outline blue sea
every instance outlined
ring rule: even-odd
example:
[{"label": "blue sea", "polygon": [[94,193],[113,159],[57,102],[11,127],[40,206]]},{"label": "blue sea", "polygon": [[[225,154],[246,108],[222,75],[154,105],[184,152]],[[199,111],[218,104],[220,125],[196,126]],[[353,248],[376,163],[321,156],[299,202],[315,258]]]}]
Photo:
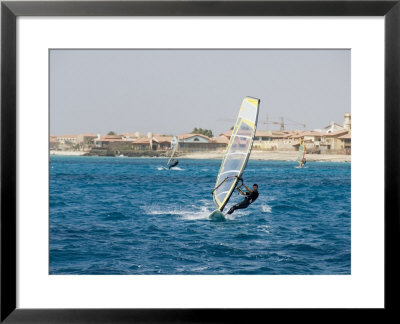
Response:
[{"label": "blue sea", "polygon": [[[224,221],[212,221],[207,217],[215,209],[211,193],[221,161],[181,159],[177,169],[165,170],[167,159],[156,158],[100,157],[76,157],[50,156],[50,253],[49,274],[116,275],[222,275],[226,274],[237,275],[347,275],[351,273],[351,163],[309,162],[304,169],[296,168],[297,163],[284,161],[260,161],[250,160],[243,176],[246,185],[259,184],[259,199],[246,209],[236,211]],[[243,199],[234,192],[225,210]]]}]

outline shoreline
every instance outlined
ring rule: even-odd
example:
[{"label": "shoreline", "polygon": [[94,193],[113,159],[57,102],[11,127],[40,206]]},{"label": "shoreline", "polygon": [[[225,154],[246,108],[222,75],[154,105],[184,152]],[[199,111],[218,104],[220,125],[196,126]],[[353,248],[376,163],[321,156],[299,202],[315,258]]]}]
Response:
[{"label": "shoreline", "polygon": [[[256,160],[279,161],[296,161],[298,153],[297,151],[252,151],[249,160]],[[351,155],[337,154],[307,154],[306,157],[307,161],[315,161],[338,162],[351,162]],[[216,152],[199,153],[193,153],[182,156],[179,158],[202,159],[222,159],[224,153]]]},{"label": "shoreline", "polygon": [[[296,151],[257,151],[253,150],[251,154],[249,159],[252,160],[280,161],[296,161],[298,152]],[[351,155],[337,154],[307,154],[306,158],[308,162],[309,161],[330,162],[351,162]],[[177,158],[181,159],[220,159],[224,156],[224,152],[217,152],[206,152],[184,153]],[[50,151],[50,156],[84,156],[88,152],[76,151]],[[139,156],[137,157],[154,158],[154,157],[161,158],[168,158],[164,156]],[[128,158],[125,156],[121,158]]]},{"label": "shoreline", "polygon": [[52,151],[51,149],[50,154],[50,156],[58,155],[59,156],[82,156],[86,154],[88,152],[76,151]]}]

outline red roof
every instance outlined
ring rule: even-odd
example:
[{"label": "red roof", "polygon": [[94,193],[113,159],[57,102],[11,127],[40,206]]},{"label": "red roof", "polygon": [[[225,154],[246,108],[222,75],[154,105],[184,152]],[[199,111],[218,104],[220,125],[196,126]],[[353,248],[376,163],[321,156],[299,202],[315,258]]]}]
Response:
[{"label": "red roof", "polygon": [[170,136],[166,136],[156,135],[158,136],[153,136],[153,140],[157,142],[158,143],[171,143],[172,139],[172,137]]},{"label": "red roof", "polygon": [[227,143],[229,143],[229,139],[225,136],[218,136],[220,137],[215,137],[211,138],[211,143],[229,144]]},{"label": "red roof", "polygon": [[315,131],[309,131],[302,133],[302,136],[314,136],[321,137],[326,136],[327,133]]},{"label": "red roof", "polygon": [[100,142],[122,142],[126,143],[133,142],[133,140],[129,141],[121,139],[101,139]]},{"label": "red roof", "polygon": [[72,135],[63,135],[57,137],[59,138],[77,138],[78,135],[70,134]]},{"label": "red roof", "polygon": [[328,137],[338,137],[346,134],[350,131],[346,130],[337,130],[339,131],[335,131],[330,133],[327,133],[323,136]]},{"label": "red roof", "polygon": [[338,137],[340,139],[351,139],[351,133],[350,132],[346,134]]},{"label": "red roof", "polygon": [[150,144],[150,139],[148,138],[140,138],[136,139],[136,140],[131,143],[133,144]]},{"label": "red roof", "polygon": [[232,130],[228,130],[230,131],[227,131],[223,133],[220,134],[220,136],[225,136],[230,137],[232,134]]},{"label": "red roof", "polygon": [[197,136],[202,137],[208,140],[210,140],[210,138],[204,135],[200,134],[197,134],[187,133],[186,134],[182,134],[178,136],[178,139],[182,139],[183,140],[193,137]]}]

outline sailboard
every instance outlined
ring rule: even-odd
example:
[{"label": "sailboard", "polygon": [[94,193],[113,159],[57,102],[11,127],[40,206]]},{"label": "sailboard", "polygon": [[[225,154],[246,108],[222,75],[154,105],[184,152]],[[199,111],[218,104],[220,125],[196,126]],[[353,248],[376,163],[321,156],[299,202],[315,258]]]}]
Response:
[{"label": "sailboard", "polygon": [[306,153],[304,140],[301,140],[300,142],[298,154],[297,161],[299,163],[299,167],[302,167],[303,165],[303,161]]},{"label": "sailboard", "polygon": [[174,156],[178,146],[178,142],[175,136],[174,136],[171,142],[171,144],[172,152],[170,157],[167,163],[167,167],[169,165],[173,157]]},{"label": "sailboard", "polygon": [[223,216],[222,212],[229,200],[238,183],[241,179],[242,174],[247,164],[251,151],[256,130],[260,101],[260,99],[250,97],[246,97],[242,102],[236,122],[228,145],[219,170],[214,190],[212,191],[214,204],[217,208],[210,216],[210,218],[219,218]]}]

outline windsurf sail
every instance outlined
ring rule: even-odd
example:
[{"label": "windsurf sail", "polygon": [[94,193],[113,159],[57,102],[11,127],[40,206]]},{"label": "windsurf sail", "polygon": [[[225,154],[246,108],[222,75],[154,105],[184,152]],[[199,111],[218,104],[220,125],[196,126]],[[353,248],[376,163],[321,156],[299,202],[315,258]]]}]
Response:
[{"label": "windsurf sail", "polygon": [[174,136],[171,142],[171,144],[172,152],[170,157],[167,163],[167,165],[169,165],[173,157],[174,156],[178,146],[178,142],[175,136]]},{"label": "windsurf sail", "polygon": [[298,162],[300,166],[302,166],[304,159],[306,153],[304,140],[301,140],[300,142],[298,154],[297,161]]},{"label": "windsurf sail", "polygon": [[214,202],[218,210],[222,211],[229,200],[238,183],[245,168],[250,155],[256,130],[257,121],[259,109],[260,100],[252,97],[246,97],[243,101],[240,108],[236,123],[233,129],[231,137],[221,164],[217,178],[215,187],[212,193]]}]

